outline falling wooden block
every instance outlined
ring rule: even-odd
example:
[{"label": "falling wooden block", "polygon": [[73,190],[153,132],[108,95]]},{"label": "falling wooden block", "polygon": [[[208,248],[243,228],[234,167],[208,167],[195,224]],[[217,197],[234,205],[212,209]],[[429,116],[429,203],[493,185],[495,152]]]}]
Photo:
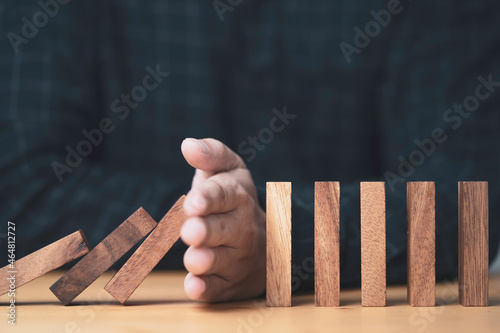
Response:
[{"label": "falling wooden block", "polygon": [[184,194],[174,205],[161,220],[153,231],[145,240],[117,273],[113,277],[105,287],[105,290],[121,303],[124,304],[127,300],[147,276],[165,255],[180,237],[180,230],[186,218],[183,206],[185,198]]},{"label": "falling wooden block", "polygon": [[10,290],[11,283],[8,277],[13,276],[15,281],[14,285],[17,288],[63,265],[88,253],[90,248],[86,239],[82,231],[79,230],[18,260],[12,265],[8,265],[0,269],[0,296],[6,293]]},{"label": "falling wooden block", "polygon": [[408,252],[408,265],[407,269],[408,279],[408,302],[411,306],[428,307],[435,306],[435,186],[434,182],[408,182],[407,187],[408,234],[407,242]]},{"label": "falling wooden block", "polygon": [[267,190],[266,228],[266,301],[267,306],[280,307],[287,307],[291,306],[291,183],[287,182],[268,182],[266,186]]},{"label": "falling wooden block", "polygon": [[386,222],[385,199],[385,182],[361,182],[360,187],[360,198],[361,220],[360,226],[361,232],[361,278],[362,306],[373,307],[382,307],[386,305]]},{"label": "falling wooden block", "polygon": [[459,230],[459,269],[458,273],[459,287],[459,303],[464,306],[488,306],[488,253],[489,249],[488,242],[488,182],[458,182]]},{"label": "falling wooden block", "polygon": [[339,306],[340,286],[340,187],[339,182],[316,182],[315,185],[314,236],[315,276],[315,305],[321,307],[328,307]]},{"label": "falling wooden block", "polygon": [[156,223],[142,207],[132,215],[112,232],[64,275],[49,288],[54,294],[63,304],[67,305],[117,261],[156,226]]}]

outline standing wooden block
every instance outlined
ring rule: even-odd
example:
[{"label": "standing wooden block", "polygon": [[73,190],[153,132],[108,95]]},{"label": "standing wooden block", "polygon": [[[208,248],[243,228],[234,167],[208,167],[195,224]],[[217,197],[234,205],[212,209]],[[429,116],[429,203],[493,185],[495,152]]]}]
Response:
[{"label": "standing wooden block", "polygon": [[63,304],[67,305],[100,276],[114,263],[120,258],[153,229],[157,224],[142,207],[132,215],[112,232],[64,275],[49,288]]},{"label": "standing wooden block", "polygon": [[10,275],[15,276],[15,287],[17,288],[53,270],[58,268],[67,263],[88,253],[90,248],[86,239],[82,231],[79,230],[14,262],[13,267],[8,265],[0,269],[0,296],[8,292],[11,284],[7,279]]},{"label": "standing wooden block", "polygon": [[407,187],[408,234],[407,242],[408,252],[408,301],[411,306],[430,307],[435,306],[435,186],[434,182],[408,182]]},{"label": "standing wooden block", "polygon": [[361,276],[362,306],[373,307],[382,307],[386,305],[386,237],[385,182],[361,182],[360,187],[360,198],[361,220],[360,226],[361,232]]},{"label": "standing wooden block", "polygon": [[459,234],[459,270],[458,274],[459,284],[459,301],[462,306],[488,306],[488,253],[489,249],[488,242],[488,182],[459,182],[458,185],[459,226],[458,230]]},{"label": "standing wooden block", "polygon": [[315,233],[314,238],[315,250],[315,305],[321,307],[328,307],[339,306],[340,302],[340,187],[339,182],[315,182],[315,220],[314,227]]},{"label": "standing wooden block", "polygon": [[161,220],[153,231],[145,240],[117,273],[113,277],[105,287],[105,290],[121,303],[124,304],[127,300],[147,276],[165,255],[179,238],[181,228],[186,219],[183,205],[185,197],[184,194],[174,205]]},{"label": "standing wooden block", "polygon": [[266,306],[287,307],[291,306],[291,183],[287,182],[268,182],[266,186],[267,190],[266,233]]}]

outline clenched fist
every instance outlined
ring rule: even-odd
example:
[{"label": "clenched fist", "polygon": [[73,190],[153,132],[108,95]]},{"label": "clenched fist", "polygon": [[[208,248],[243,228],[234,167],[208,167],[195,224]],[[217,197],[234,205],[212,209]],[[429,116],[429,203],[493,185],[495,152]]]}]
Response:
[{"label": "clenched fist", "polygon": [[189,138],[184,140],[181,147],[182,152],[187,162],[196,169],[191,189],[186,198],[184,205],[188,218],[181,230],[181,238],[189,247],[184,256],[184,265],[189,272],[186,277],[184,287],[186,294],[193,299],[215,302],[255,297],[264,291],[265,285],[265,213],[258,203],[256,190],[250,173],[241,158],[222,143],[214,139],[206,139],[198,140]]}]

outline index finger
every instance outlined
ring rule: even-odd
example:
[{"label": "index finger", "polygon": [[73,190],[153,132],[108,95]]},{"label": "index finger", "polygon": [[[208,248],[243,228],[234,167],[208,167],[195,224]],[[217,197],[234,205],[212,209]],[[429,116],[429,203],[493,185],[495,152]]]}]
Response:
[{"label": "index finger", "polygon": [[250,199],[249,195],[242,186],[238,183],[227,173],[219,173],[191,190],[186,196],[184,206],[187,216],[206,216],[210,214],[228,212],[236,208],[246,200]]}]

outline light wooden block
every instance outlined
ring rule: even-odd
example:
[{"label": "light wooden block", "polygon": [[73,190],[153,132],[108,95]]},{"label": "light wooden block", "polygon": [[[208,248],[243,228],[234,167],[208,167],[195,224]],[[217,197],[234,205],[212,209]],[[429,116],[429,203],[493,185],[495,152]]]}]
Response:
[{"label": "light wooden block", "polygon": [[435,186],[434,182],[408,182],[407,187],[408,236],[407,234],[408,260],[408,265],[407,269],[408,279],[408,302],[411,306],[422,307],[430,307],[435,306]]},{"label": "light wooden block", "polygon": [[65,305],[67,305],[91,284],[145,236],[156,226],[156,223],[144,209],[140,208],[112,232],[100,243],[49,288],[59,300]]},{"label": "light wooden block", "polygon": [[315,185],[314,235],[315,277],[315,304],[319,307],[330,307],[339,306],[340,302],[340,196],[340,187],[339,182],[316,182]]},{"label": "light wooden block", "polygon": [[361,234],[361,305],[367,307],[381,307],[386,306],[386,215],[385,186],[385,182],[361,182],[360,187],[360,200],[361,220],[360,224]]},{"label": "light wooden block", "polygon": [[267,195],[266,221],[266,305],[272,307],[287,307],[291,306],[291,183],[287,182],[268,182],[266,186]]},{"label": "light wooden block", "polygon": [[67,263],[88,253],[90,250],[88,243],[82,231],[79,230],[24,257],[14,262],[13,266],[8,265],[0,269],[0,296],[8,292],[11,284],[7,278],[11,276],[15,276],[15,287],[17,288],[49,272],[58,268]]},{"label": "light wooden block", "polygon": [[113,277],[105,287],[105,290],[121,303],[124,304],[146,277],[166,254],[174,244],[180,238],[180,230],[186,219],[183,205],[185,197],[184,194],[166,214],[151,233],[128,260],[124,265]]},{"label": "light wooden block", "polygon": [[459,270],[458,274],[459,284],[459,303],[464,306],[488,306],[488,253],[489,249],[488,240],[488,182],[458,182],[459,230]]}]

